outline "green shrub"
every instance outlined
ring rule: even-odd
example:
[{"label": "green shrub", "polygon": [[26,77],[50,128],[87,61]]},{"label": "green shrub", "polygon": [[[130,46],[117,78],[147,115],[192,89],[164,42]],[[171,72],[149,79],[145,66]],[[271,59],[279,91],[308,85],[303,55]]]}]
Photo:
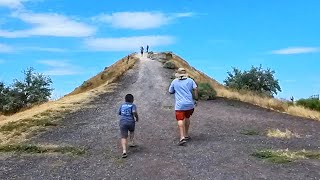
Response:
[{"label": "green shrub", "polygon": [[320,111],[320,100],[316,99],[301,99],[297,101],[296,104],[302,106],[303,106],[309,109],[313,110]]},{"label": "green shrub", "polygon": [[166,68],[171,69],[175,69],[176,67],[176,66],[173,61],[168,61],[164,63],[163,67]]},{"label": "green shrub", "polygon": [[250,70],[246,71],[242,71],[234,67],[232,72],[228,72],[228,76],[224,81],[225,85],[233,89],[242,90],[247,90],[263,95],[271,96],[271,97],[279,91],[281,92],[281,89],[278,81],[274,76],[275,71],[274,71],[270,69],[262,69],[262,67],[252,67]]},{"label": "green shrub", "polygon": [[212,86],[208,83],[201,83],[198,85],[199,97],[200,99],[205,100],[211,100],[215,98],[217,94],[217,93]]}]

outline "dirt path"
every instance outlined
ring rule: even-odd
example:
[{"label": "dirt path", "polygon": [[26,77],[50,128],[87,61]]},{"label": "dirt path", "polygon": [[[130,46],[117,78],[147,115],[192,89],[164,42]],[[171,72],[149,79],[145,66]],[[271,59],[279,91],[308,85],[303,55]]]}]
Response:
[{"label": "dirt path", "polygon": [[[127,72],[121,80],[116,92],[103,95],[93,103],[94,107],[71,114],[64,120],[61,126],[54,128],[30,141],[30,143],[47,143],[61,145],[83,146],[89,150],[85,156],[73,157],[65,155],[27,155],[23,156],[9,155],[0,155],[0,179],[225,179],[320,179],[319,167],[319,161],[305,160],[283,165],[263,162],[250,156],[256,149],[271,148],[283,148],[319,150],[320,140],[320,123],[273,112],[240,102],[220,99],[200,103],[192,119],[191,132],[192,140],[184,147],[177,146],[177,131],[173,108],[174,102],[173,96],[167,92],[172,71],[162,68],[162,63],[142,57],[135,67]],[[127,159],[120,159],[121,152],[119,142],[119,134],[117,114],[117,108],[127,93],[132,93],[135,97],[135,101],[137,105],[141,120],[136,124],[136,135],[138,147],[129,150],[129,155]],[[282,140],[269,138],[264,135],[252,136],[241,135],[241,131],[248,129],[254,129],[260,132],[264,132],[269,128],[287,128],[299,134],[302,138],[295,138],[288,140]]]}]

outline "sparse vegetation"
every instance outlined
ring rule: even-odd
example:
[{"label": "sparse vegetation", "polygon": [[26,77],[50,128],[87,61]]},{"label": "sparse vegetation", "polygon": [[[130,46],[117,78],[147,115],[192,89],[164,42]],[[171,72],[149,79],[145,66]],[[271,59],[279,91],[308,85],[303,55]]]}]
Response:
[{"label": "sparse vegetation", "polygon": [[37,145],[21,144],[13,144],[11,145],[4,145],[0,146],[0,152],[5,153],[14,153],[23,154],[21,153],[28,154],[34,154],[53,153],[71,154],[74,155],[81,155],[85,154],[85,149],[83,148],[79,148],[68,146],[61,146],[63,147],[55,146],[41,146]]},{"label": "sparse vegetation", "polygon": [[224,81],[225,85],[233,89],[242,90],[248,90],[254,92],[258,94],[270,96],[271,97],[279,91],[281,92],[281,88],[280,88],[278,80],[274,78],[274,73],[276,72],[270,69],[263,69],[262,66],[258,67],[253,67],[253,65],[249,71],[242,71],[234,67],[232,72],[228,72],[228,76]]},{"label": "sparse vegetation", "polygon": [[299,135],[295,133],[294,133],[287,129],[284,131],[282,131],[278,129],[268,129],[267,134],[268,137],[281,138],[289,139],[295,137],[299,137]]},{"label": "sparse vegetation", "polygon": [[301,99],[296,102],[296,104],[312,110],[320,111],[320,100],[316,99],[309,98],[311,99]]},{"label": "sparse vegetation", "polygon": [[246,129],[244,130],[243,130],[239,133],[241,134],[250,136],[259,135],[261,134],[256,130],[252,129]]},{"label": "sparse vegetation", "polygon": [[305,150],[295,151],[290,151],[287,149],[285,150],[264,150],[258,151],[252,154],[252,156],[257,157],[257,158],[266,160],[270,162],[277,163],[287,163],[292,162],[296,160],[303,159],[320,159],[320,151],[309,151]]},{"label": "sparse vegetation", "polygon": [[165,68],[172,69],[176,69],[176,66],[174,62],[172,61],[168,61],[164,63],[163,67]]},{"label": "sparse vegetation", "polygon": [[57,123],[53,122],[52,121],[51,119],[47,118],[44,118],[40,119],[26,119],[18,121],[12,122],[10,122],[0,127],[0,132],[5,133],[9,133],[13,131],[18,132],[25,132],[29,130],[33,127],[44,127],[53,126],[57,126]]},{"label": "sparse vegetation", "polygon": [[106,68],[101,72],[95,76],[86,81],[83,82],[83,84],[76,88],[74,91],[67,95],[67,96],[79,94],[94,89],[103,85],[107,85],[115,82],[128,70],[132,68],[137,61],[138,59],[133,55],[135,54],[131,54],[127,56],[118,61],[114,64],[113,65]]},{"label": "sparse vegetation", "polygon": [[212,86],[208,83],[199,83],[198,87],[199,93],[199,98],[203,100],[211,100],[215,98],[217,94],[217,93]]}]

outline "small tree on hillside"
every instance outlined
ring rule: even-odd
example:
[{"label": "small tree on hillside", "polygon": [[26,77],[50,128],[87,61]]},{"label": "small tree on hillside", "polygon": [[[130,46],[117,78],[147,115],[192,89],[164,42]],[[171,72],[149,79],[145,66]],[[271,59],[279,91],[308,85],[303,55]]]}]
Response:
[{"label": "small tree on hillside", "polygon": [[258,67],[253,67],[248,71],[242,71],[234,67],[232,72],[228,72],[228,76],[224,81],[225,85],[228,87],[239,90],[248,90],[264,95],[271,96],[271,97],[279,91],[281,92],[281,88],[280,88],[278,80],[274,78],[275,71],[272,70],[268,68],[269,69],[263,69],[260,64],[260,66]]},{"label": "small tree on hillside", "polygon": [[48,77],[38,73],[34,73],[34,68],[29,68],[23,72],[25,76],[23,80],[15,80],[14,84],[9,87],[5,87],[4,83],[0,83],[0,112],[7,113],[14,113],[18,111],[22,108],[27,107],[31,105],[36,103],[40,103],[48,101],[52,90],[49,86],[52,84],[52,80]]},{"label": "small tree on hillside", "polygon": [[29,68],[23,72],[25,76],[25,77],[23,81],[15,80],[15,82],[13,85],[13,89],[18,92],[23,94],[22,95],[21,100],[26,103],[25,105],[37,103],[40,103],[48,101],[51,94],[52,88],[51,90],[50,86],[52,82],[51,78],[38,73],[34,73],[34,69],[33,68]]}]

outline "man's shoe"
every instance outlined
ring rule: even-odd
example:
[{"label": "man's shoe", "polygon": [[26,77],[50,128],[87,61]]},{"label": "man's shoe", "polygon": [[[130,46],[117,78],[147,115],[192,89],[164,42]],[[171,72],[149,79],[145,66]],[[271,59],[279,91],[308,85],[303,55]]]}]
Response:
[{"label": "man's shoe", "polygon": [[123,153],[122,156],[122,158],[126,158],[127,157],[127,153]]},{"label": "man's shoe", "polygon": [[190,136],[186,136],[184,139],[187,141],[191,139],[191,137]]},{"label": "man's shoe", "polygon": [[185,139],[181,139],[178,144],[179,146],[183,146],[187,141]]}]

